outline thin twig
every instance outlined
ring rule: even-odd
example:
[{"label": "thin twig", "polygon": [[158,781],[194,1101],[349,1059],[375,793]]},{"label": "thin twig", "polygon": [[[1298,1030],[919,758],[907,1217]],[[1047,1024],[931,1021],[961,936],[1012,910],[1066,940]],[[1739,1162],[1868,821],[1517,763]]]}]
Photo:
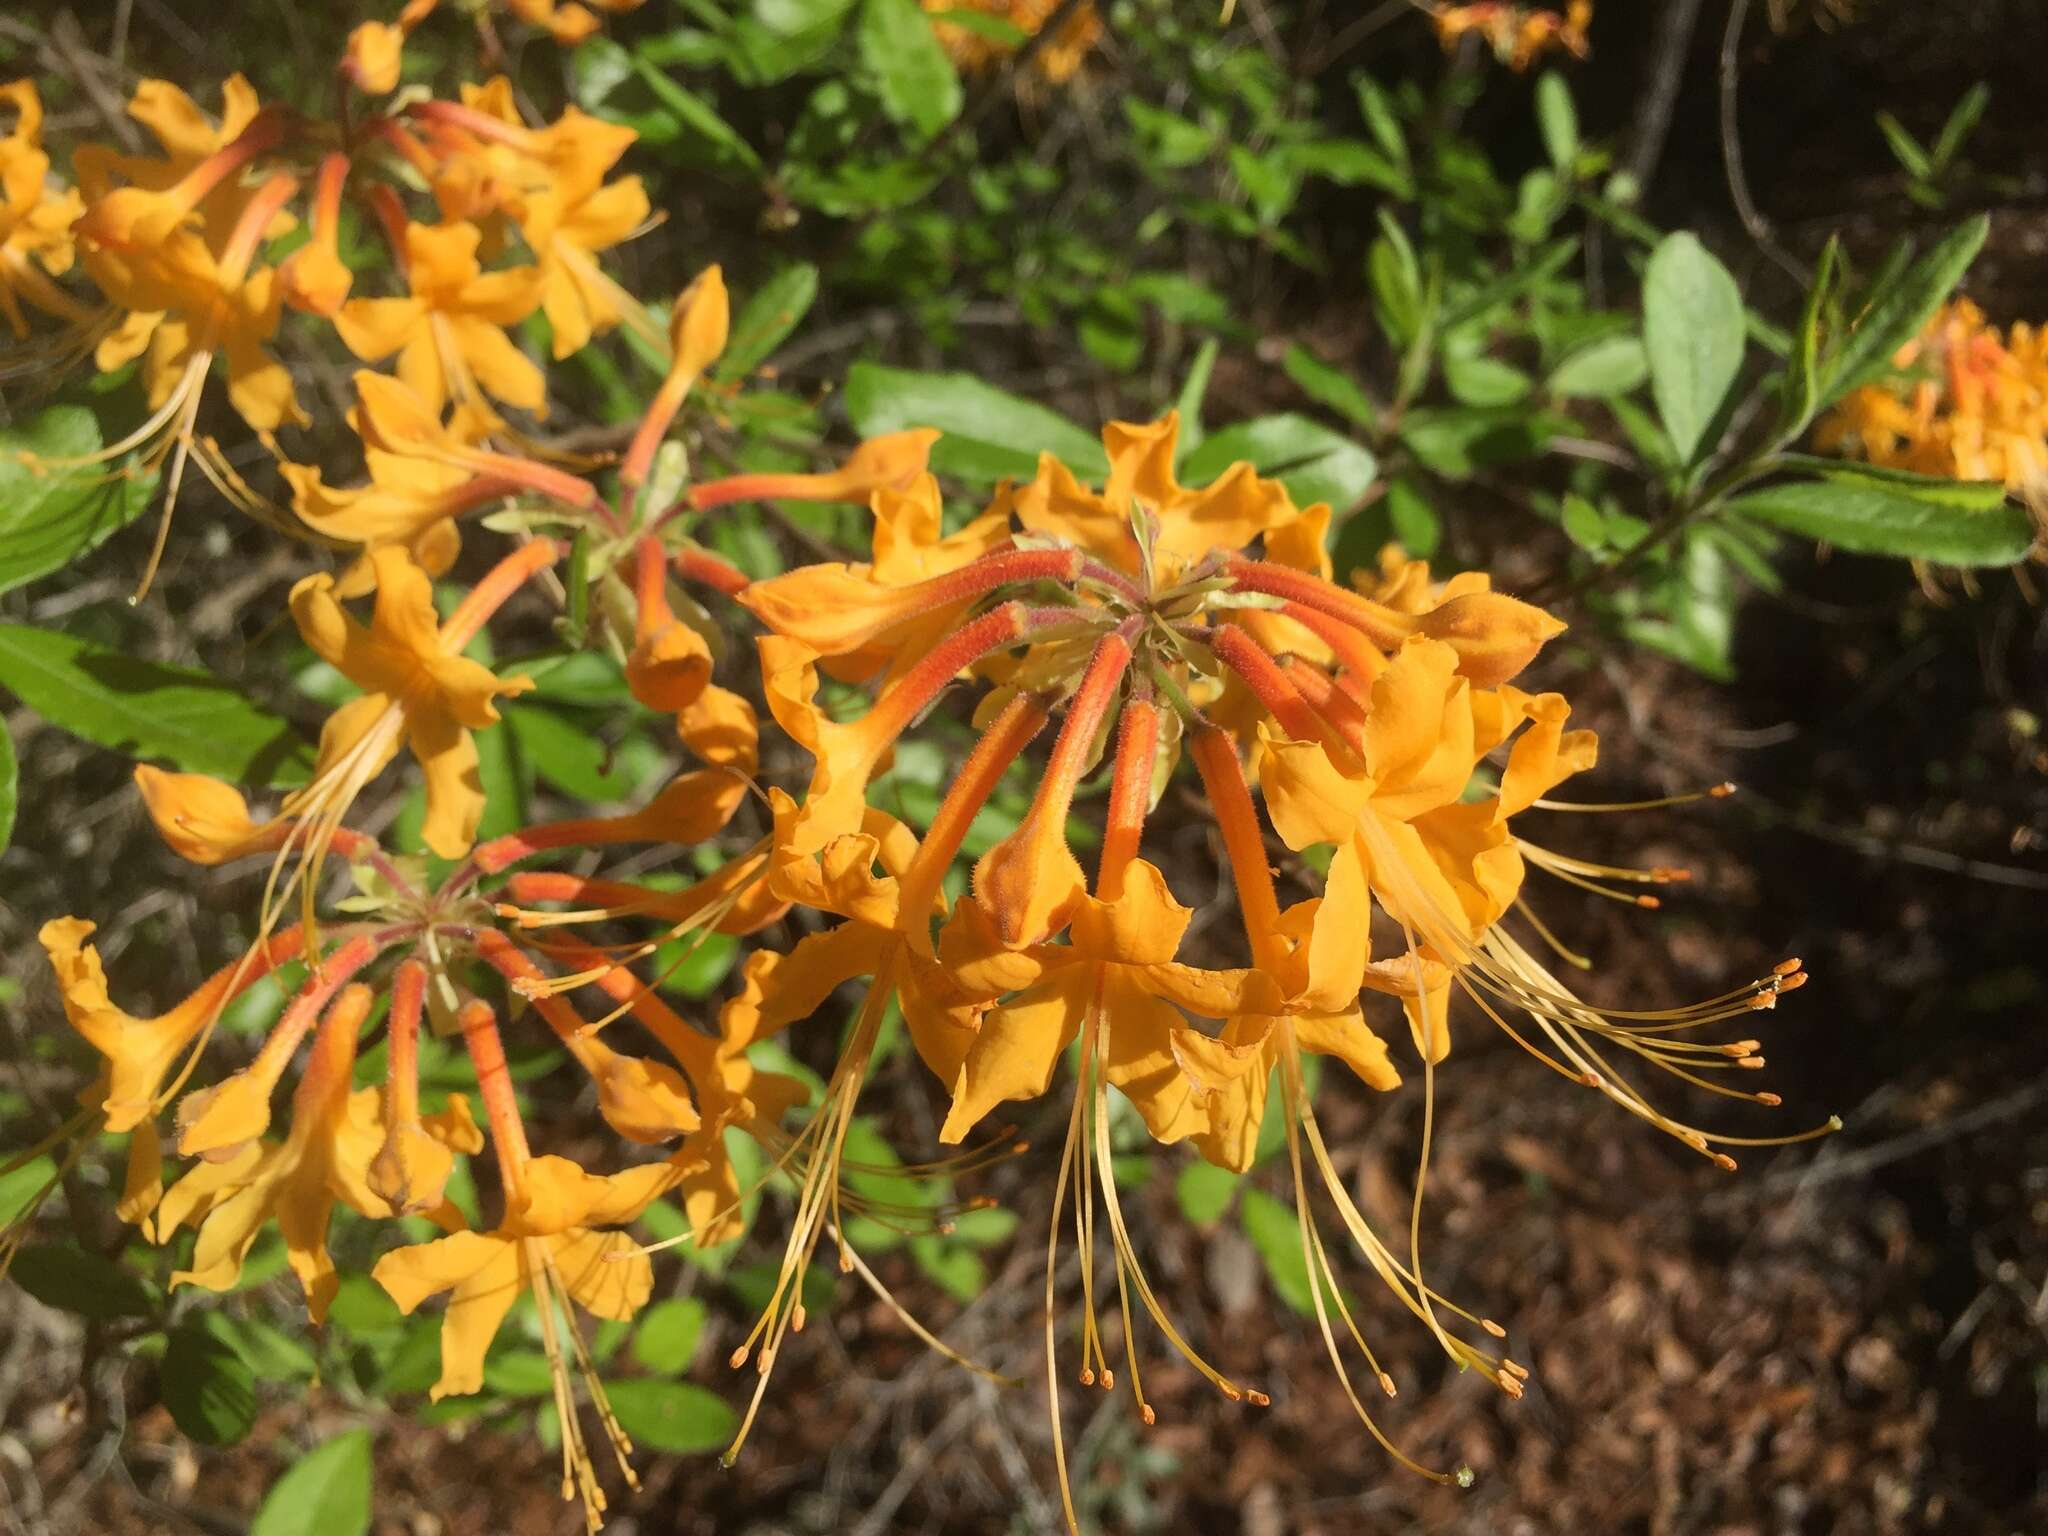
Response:
[{"label": "thin twig", "polygon": [[1811,284],[1813,274],[1777,243],[1769,223],[1755,203],[1746,178],[1739,129],[1739,51],[1741,37],[1752,0],[1733,0],[1728,26],[1724,34],[1720,63],[1720,131],[1728,186],[1743,226],[1762,252],[1803,287]]}]

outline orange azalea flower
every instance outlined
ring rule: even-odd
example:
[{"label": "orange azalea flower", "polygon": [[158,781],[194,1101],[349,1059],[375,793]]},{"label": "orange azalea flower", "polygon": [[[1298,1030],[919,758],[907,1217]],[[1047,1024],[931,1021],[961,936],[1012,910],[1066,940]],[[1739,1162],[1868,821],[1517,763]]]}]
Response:
[{"label": "orange azalea flower", "polygon": [[568,1356],[574,1357],[629,1485],[637,1486],[629,1461],[631,1444],[609,1408],[603,1387],[575,1322],[557,1312],[558,1293],[603,1320],[630,1320],[653,1291],[651,1261],[616,1227],[636,1218],[674,1182],[668,1164],[645,1164],[607,1176],[593,1175],[563,1157],[533,1156],[527,1144],[495,1020],[488,1006],[474,1001],[463,1008],[459,1022],[477,1074],[503,1187],[505,1208],[500,1225],[488,1232],[458,1231],[439,1239],[388,1252],[377,1261],[372,1274],[406,1314],[435,1294],[450,1294],[441,1332],[442,1374],[430,1393],[435,1400],[480,1389],[486,1351],[515,1301],[530,1291],[537,1303],[543,1343],[555,1377],[555,1402],[561,1428],[565,1498],[581,1494],[588,1530],[597,1530],[605,1503],[582,1432],[568,1379]]},{"label": "orange azalea flower", "polygon": [[436,412],[449,401],[482,407],[484,394],[542,417],[546,414],[545,386],[540,370],[508,337],[505,328],[527,318],[540,304],[545,286],[541,272],[529,266],[484,273],[477,256],[481,233],[473,222],[456,221],[431,226],[410,221],[393,233],[400,269],[411,293],[405,298],[351,299],[334,315],[338,335],[357,356],[373,362],[397,354],[398,377]]},{"label": "orange azalea flower", "polygon": [[1499,60],[1518,73],[1526,70],[1545,53],[1557,48],[1583,60],[1589,52],[1588,31],[1593,16],[1592,0],[1572,0],[1566,12],[1530,8],[1500,0],[1483,0],[1470,4],[1437,4],[1432,12],[1437,33],[1446,51],[1454,51],[1467,34],[1476,34],[1492,48]]},{"label": "orange azalea flower", "polygon": [[84,208],[79,193],[70,187],[59,190],[51,185],[49,160],[41,144],[42,106],[34,82],[23,78],[0,87],[0,104],[13,108],[14,126],[0,141],[0,315],[4,315],[18,340],[29,335],[23,303],[78,325],[92,322],[91,311],[49,280],[69,270],[74,254],[73,226]]},{"label": "orange azalea flower", "polygon": [[1988,324],[1980,308],[1967,300],[1956,300],[1935,315],[1919,337],[1902,348],[1893,362],[1904,378],[1853,390],[1815,429],[1815,444],[1823,451],[1863,458],[1875,464],[1944,478],[1997,481],[2037,502],[2048,485],[2048,332],[2020,322],[2006,331]]},{"label": "orange azalea flower", "polygon": [[[369,1164],[385,1137],[377,1090],[350,1091],[358,1031],[370,1012],[370,989],[353,984],[337,996],[321,1023],[295,1093],[290,1131],[283,1143],[249,1143],[230,1158],[202,1163],[165,1192],[152,1232],[163,1243],[188,1219],[199,1227],[191,1267],[174,1273],[171,1281],[223,1292],[236,1284],[249,1251],[264,1226],[275,1219],[284,1238],[288,1261],[305,1289],[312,1322],[321,1323],[339,1284],[324,1238],[336,1201],[372,1218],[392,1214],[388,1203],[369,1186]],[[444,1181],[451,1151],[476,1152],[483,1143],[461,1095],[452,1095],[448,1109],[428,1118]],[[431,1202],[443,1222],[461,1220],[454,1207],[441,1204],[437,1187]]]},{"label": "orange azalea flower", "polygon": [[333,577],[322,572],[302,579],[290,594],[293,617],[309,647],[366,691],[336,711],[324,728],[312,783],[285,803],[288,813],[336,819],[362,787],[391,761],[403,739],[426,774],[427,812],[421,835],[429,848],[447,858],[469,850],[485,801],[471,732],[497,722],[496,697],[516,695],[532,685],[524,678],[503,679],[460,654],[485,617],[531,573],[558,557],[554,545],[535,541],[499,565],[445,625],[436,618],[429,578],[404,549],[387,545],[370,554],[378,584],[372,623],[365,628],[341,606]]}]

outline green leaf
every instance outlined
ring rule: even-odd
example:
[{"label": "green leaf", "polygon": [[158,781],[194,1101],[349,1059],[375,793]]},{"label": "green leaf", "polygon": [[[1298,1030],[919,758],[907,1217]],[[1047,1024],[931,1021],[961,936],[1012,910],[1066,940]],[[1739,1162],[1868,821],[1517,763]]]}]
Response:
[{"label": "green leaf", "polygon": [[1650,257],[1644,284],[1644,336],[1654,397],[1661,417],[1683,461],[1693,463],[1715,445],[1707,440],[1740,369],[1745,345],[1745,322],[1742,298],[1733,278],[1693,235],[1681,232],[1667,237]]},{"label": "green leaf", "polygon": [[1378,469],[1371,451],[1307,417],[1289,413],[1254,419],[1211,434],[1184,462],[1184,479],[1193,484],[1218,478],[1234,462],[1249,461],[1262,474],[1280,479],[1299,506],[1324,502],[1341,512],[1356,504],[1369,491]]},{"label": "green leaf", "polygon": [[1477,469],[1524,461],[1536,457],[1551,436],[1572,430],[1572,424],[1555,416],[1515,409],[1433,408],[1410,411],[1401,421],[1400,440],[1423,466],[1442,477],[1455,480],[1468,479]]},{"label": "green leaf", "polygon": [[1947,169],[1959,154],[1965,141],[1974,130],[1988,105],[1991,90],[1984,82],[1978,82],[1961,98],[1945,123],[1932,149],[1933,168],[1938,173]]},{"label": "green leaf", "polygon": [[1195,1161],[1184,1166],[1176,1179],[1175,1195],[1182,1217],[1200,1227],[1216,1222],[1228,1207],[1241,1181],[1239,1174],[1204,1161]]},{"label": "green leaf", "polygon": [[1642,339],[1630,332],[1598,339],[1566,356],[1551,374],[1546,385],[1551,393],[1565,397],[1606,398],[1627,393],[1638,387],[1648,375],[1648,362]]},{"label": "green leaf", "polygon": [[1852,484],[1865,483],[1933,504],[1981,512],[1996,509],[2008,500],[2007,488],[2000,482],[1959,480],[1944,477],[1928,476],[1897,468],[1802,454],[1781,454],[1772,461],[1774,467]]},{"label": "green leaf", "polygon": [[574,723],[560,711],[542,705],[516,704],[502,709],[503,718],[520,752],[540,776],[564,792],[590,802],[624,801],[661,769],[661,751],[638,735],[629,736],[614,749],[597,736],[581,718]]},{"label": "green leaf", "polygon": [[1597,551],[1605,547],[1608,541],[1608,531],[1605,517],[1599,508],[1578,493],[1568,491],[1563,500],[1561,520],[1564,531],[1574,544],[1590,552]]},{"label": "green leaf", "polygon": [[1899,347],[1918,336],[1939,305],[1950,295],[1982,247],[1988,233],[1989,217],[1980,215],[1959,226],[1917,260],[1876,286],[1854,327],[1826,367],[1822,405],[1886,374]]},{"label": "green leaf", "polygon": [[67,405],[47,409],[20,426],[0,431],[0,593],[66,566],[141,515],[154,493],[155,474],[107,477],[102,469],[33,469],[20,458],[25,452],[46,460],[83,457],[102,446],[93,413],[83,406]]},{"label": "green leaf", "polygon": [[784,267],[747,301],[732,325],[729,344],[714,373],[720,380],[734,380],[753,372],[788,337],[814,303],[819,291],[819,268],[801,261]]},{"label": "green leaf", "polygon": [[1040,452],[1052,452],[1084,480],[1101,480],[1107,473],[1107,457],[1098,441],[1058,414],[981,382],[971,375],[915,372],[862,362],[852,365],[844,391],[845,406],[858,432],[866,438],[918,426],[935,427],[947,435],[933,448],[933,467],[974,483],[989,484],[1007,476],[1025,478],[1035,473]]},{"label": "green leaf", "polygon": [[1346,373],[1321,359],[1299,343],[1290,345],[1282,360],[1282,371],[1311,399],[1360,426],[1370,428],[1376,422],[1378,414],[1362,386]]},{"label": "green leaf", "polygon": [[1791,344],[1780,389],[1781,401],[1779,428],[1781,441],[1791,441],[1800,435],[1819,411],[1822,387],[1820,341],[1821,318],[1833,298],[1841,279],[1844,259],[1839,235],[1831,236],[1820,257]]},{"label": "green leaf", "polygon": [[247,1436],[258,1411],[253,1370],[231,1344],[214,1334],[201,1322],[193,1319],[171,1330],[158,1373],[163,1400],[181,1432],[204,1445],[219,1446],[234,1444]]},{"label": "green leaf", "polygon": [[938,1287],[959,1302],[971,1301],[987,1287],[987,1270],[982,1260],[969,1246],[950,1242],[939,1236],[919,1235],[911,1239],[909,1246],[913,1261]]},{"label": "green leaf", "polygon": [[1511,365],[1483,354],[1473,355],[1446,354],[1443,361],[1445,382],[1452,396],[1462,404],[1477,407],[1490,407],[1507,405],[1526,397],[1531,387],[1529,376]]},{"label": "green leaf", "polygon": [[696,134],[719,155],[751,171],[762,170],[761,158],[739,132],[705,101],[643,58],[635,57],[635,70],[675,124]]},{"label": "green leaf", "polygon": [[1842,480],[1794,482],[1739,497],[1728,503],[1725,511],[1856,552],[1922,559],[1953,566],[1992,566],[2014,564],[2025,556],[2034,541],[2033,525],[2025,509],[2002,501],[1994,507],[1973,509],[1905,494],[1874,481],[1859,483]]},{"label": "green leaf", "polygon": [[311,747],[287,724],[209,673],[146,662],[68,634],[22,626],[0,626],[0,682],[43,718],[93,743],[140,758],[161,758],[178,768],[251,784],[288,785],[306,782],[313,762]]},{"label": "green leaf", "polygon": [[19,773],[18,761],[10,735],[4,726],[0,724],[0,852],[4,852],[10,844],[16,820],[18,803]]},{"label": "green leaf", "polygon": [[6,1173],[0,1173],[0,1228],[10,1227],[32,1202],[38,1200],[56,1179],[56,1164],[48,1155],[40,1155]]},{"label": "green leaf", "polygon": [[1124,115],[1138,137],[1145,156],[1160,170],[1173,170],[1198,163],[1208,157],[1216,137],[1210,129],[1167,110],[1153,106],[1134,95],[1125,95],[1121,104]]},{"label": "green leaf", "polygon": [[1540,132],[1552,163],[1560,172],[1569,173],[1575,163],[1579,147],[1579,132],[1577,118],[1569,87],[1562,76],[1555,71],[1547,71],[1538,81],[1535,92],[1535,106]]},{"label": "green leaf", "polygon": [[913,0],[865,0],[858,30],[861,60],[875,79],[885,114],[894,122],[910,125],[923,139],[933,136],[960,112],[963,97],[958,75],[936,36],[932,21]]},{"label": "green leaf", "polygon": [[1274,1292],[1291,1310],[1312,1316],[1314,1309],[1314,1290],[1295,1211],[1258,1189],[1245,1189],[1241,1205],[1241,1216],[1246,1234],[1261,1257]]},{"label": "green leaf", "polygon": [[738,1429],[739,1417],[728,1404],[708,1390],[692,1384],[637,1378],[607,1384],[607,1393],[617,1419],[635,1441],[651,1450],[674,1453],[699,1452],[721,1446]]},{"label": "green leaf", "polygon": [[24,1291],[50,1307],[94,1319],[149,1316],[155,1309],[155,1299],[149,1287],[139,1278],[111,1260],[69,1245],[48,1244],[22,1248],[15,1257],[10,1274]]},{"label": "green leaf", "polygon": [[1215,338],[1208,338],[1201,343],[1183,381],[1175,406],[1179,422],[1179,433],[1176,444],[1176,467],[1204,440],[1205,432],[1202,417],[1202,410],[1220,348]]},{"label": "green leaf", "polygon": [[370,1430],[358,1427],[335,1436],[293,1462],[267,1494],[250,1527],[248,1536],[365,1536],[370,1526],[373,1486]]},{"label": "green leaf", "polygon": [[1926,150],[1910,132],[1889,112],[1881,111],[1876,114],[1876,123],[1897,160],[1910,176],[1924,180],[1932,174],[1934,166]]},{"label": "green leaf", "polygon": [[696,1298],[673,1298],[656,1303],[643,1313],[632,1336],[631,1351],[634,1358],[645,1369],[660,1375],[673,1375],[686,1370],[693,1356],[706,1319],[706,1307]]},{"label": "green leaf", "polygon": [[1398,477],[1389,482],[1385,504],[1393,537],[1411,556],[1426,558],[1434,554],[1441,539],[1441,520],[1433,505],[1415,483],[1407,477]]}]

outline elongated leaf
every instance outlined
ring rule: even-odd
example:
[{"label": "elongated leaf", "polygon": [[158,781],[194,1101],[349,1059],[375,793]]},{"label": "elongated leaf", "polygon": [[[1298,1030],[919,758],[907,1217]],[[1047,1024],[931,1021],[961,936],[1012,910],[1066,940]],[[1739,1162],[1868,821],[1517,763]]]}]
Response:
[{"label": "elongated leaf", "polygon": [[162,759],[183,770],[205,773],[249,784],[290,785],[305,782],[313,761],[312,748],[290,725],[207,672],[149,663],[55,630],[0,625],[0,682],[46,720],[93,743],[137,757]]},{"label": "elongated leaf", "polygon": [[716,369],[717,378],[729,380],[744,376],[762,364],[796,327],[815,301],[819,290],[819,270],[809,263],[798,262],[784,268],[748,300],[733,323],[729,343]]},{"label": "elongated leaf", "polygon": [[751,171],[759,171],[761,166],[759,155],[740,133],[703,99],[642,58],[635,58],[635,69],[673,122],[699,136],[723,156]]},{"label": "elongated leaf", "polygon": [[2009,495],[2004,484],[1994,481],[1970,481],[1922,475],[1903,469],[1807,455],[1785,454],[1772,461],[1779,467],[1849,484],[1868,484],[1935,505],[1980,512],[1993,510],[2005,503]]},{"label": "elongated leaf", "polygon": [[47,460],[81,457],[101,446],[93,413],[81,406],[59,406],[43,412],[21,426],[0,432],[0,593],[66,566],[142,514],[151,498],[157,478],[152,474],[107,479],[103,471],[33,469],[19,457],[25,452]]},{"label": "elongated leaf", "polygon": [[362,1536],[369,1530],[373,1488],[371,1437],[367,1429],[352,1429],[333,1437],[291,1464],[269,1492],[250,1527],[250,1536]]},{"label": "elongated leaf", "polygon": [[1878,284],[1856,324],[1826,367],[1822,404],[1829,403],[1887,373],[1899,348],[1916,337],[1967,271],[1988,236],[1989,218],[1981,215],[1964,223],[1901,271]]},{"label": "elongated leaf", "polygon": [[935,446],[931,459],[936,470],[983,484],[1008,476],[1027,477],[1035,472],[1040,452],[1052,452],[1085,480],[1100,480],[1107,472],[1107,460],[1099,441],[1054,412],[985,384],[970,375],[925,373],[857,362],[849,372],[844,394],[847,411],[861,436],[875,436],[919,426],[935,427],[947,435]]},{"label": "elongated leaf", "polygon": [[618,1420],[636,1442],[652,1450],[676,1453],[701,1452],[724,1444],[736,1430],[740,1418],[723,1399],[694,1384],[639,1378],[608,1383],[607,1392]]},{"label": "elongated leaf", "polygon": [[1796,482],[1739,497],[1727,505],[1727,512],[1858,552],[1921,559],[1954,566],[1994,566],[2014,563],[2025,556],[2033,541],[2032,523],[2023,508],[2001,502],[1989,509],[1949,505],[1901,493],[1874,481],[1855,483],[1839,480]]},{"label": "elongated leaf", "polygon": [[1357,503],[1369,491],[1378,469],[1371,451],[1307,417],[1289,413],[1259,418],[1212,433],[1181,467],[1184,479],[1191,484],[1205,483],[1239,460],[1249,461],[1261,474],[1280,479],[1299,506],[1325,502],[1341,513]]},{"label": "elongated leaf", "polygon": [[1569,86],[1561,75],[1554,71],[1546,71],[1536,84],[1535,101],[1539,127],[1546,149],[1555,168],[1561,172],[1569,172],[1576,161],[1580,141],[1577,117]]},{"label": "elongated leaf", "polygon": [[1680,233],[1667,237],[1652,255],[1646,272],[1644,292],[1644,336],[1654,397],[1661,417],[1683,461],[1693,462],[1714,445],[1706,440],[1741,367],[1745,341],[1743,302],[1733,278],[1691,233]]},{"label": "elongated leaf", "polygon": [[932,21],[913,0],[865,0],[859,27],[861,61],[877,83],[884,110],[893,122],[911,125],[921,137],[930,137],[951,122],[962,107],[962,90],[955,68],[936,38]]},{"label": "elongated leaf", "polygon": [[1290,346],[1282,361],[1283,372],[1310,398],[1361,426],[1371,427],[1377,419],[1377,413],[1363,388],[1348,374],[1321,359],[1299,343]]}]

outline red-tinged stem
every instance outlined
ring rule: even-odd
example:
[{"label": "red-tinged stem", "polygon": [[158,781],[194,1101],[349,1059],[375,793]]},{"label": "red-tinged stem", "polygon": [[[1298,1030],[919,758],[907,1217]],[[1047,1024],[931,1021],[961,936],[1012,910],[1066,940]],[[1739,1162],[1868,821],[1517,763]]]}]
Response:
[{"label": "red-tinged stem", "polygon": [[635,591],[637,603],[636,637],[643,642],[676,621],[667,598],[667,565],[665,552],[658,539],[650,535],[638,540],[635,550]]},{"label": "red-tinged stem", "polygon": [[279,1018],[248,1070],[255,1081],[277,1082],[311,1025],[334,993],[377,954],[379,946],[367,935],[357,935],[316,963],[310,975]]},{"label": "red-tinged stem", "polygon": [[340,206],[351,163],[347,155],[337,151],[324,156],[317,171],[310,212],[313,235],[331,248],[338,243]]},{"label": "red-tinged stem", "polygon": [[460,652],[490,617],[537,571],[553,564],[560,556],[560,548],[553,540],[537,538],[505,557],[479,580],[441,629],[441,643],[450,655]]},{"label": "red-tinged stem", "polygon": [[1343,750],[1342,736],[1332,732],[1273,659],[1245,630],[1233,624],[1219,625],[1206,637],[1212,649],[1246,684],[1268,712],[1295,740],[1333,745]]},{"label": "red-tinged stem", "polygon": [[[997,607],[955,632],[897,680],[858,723],[861,728],[880,733],[872,744],[877,755],[930,705],[958,674],[990,652],[1015,643],[1035,627],[1032,620],[1046,612],[1026,609],[1021,603],[1010,602]],[[1054,610],[1063,618],[1068,616],[1065,610]]]},{"label": "red-tinged stem", "polygon": [[684,548],[675,554],[672,564],[679,578],[707,586],[726,596],[734,596],[751,584],[751,578],[729,562],[702,549]]},{"label": "red-tinged stem", "polygon": [[[421,142],[402,125],[389,118],[382,118],[368,126],[367,137],[384,139],[416,172],[431,178],[439,169],[439,161]],[[372,190],[372,199],[376,199],[377,188]]]},{"label": "red-tinged stem", "polygon": [[224,286],[238,287],[247,275],[249,265],[272,220],[297,192],[300,183],[290,174],[279,174],[268,179],[245,208],[233,228],[219,260],[218,272]]},{"label": "red-tinged stem", "polygon": [[698,484],[689,489],[686,499],[688,509],[704,511],[742,501],[765,500],[816,500],[865,499],[858,495],[849,498],[843,494],[847,481],[838,473],[811,474],[758,472],[737,475]]},{"label": "red-tinged stem", "polygon": [[411,104],[405,109],[408,115],[428,122],[463,129],[479,137],[523,149],[531,149],[535,136],[531,131],[457,102],[441,100],[431,100]]},{"label": "red-tinged stem", "polygon": [[357,983],[341,989],[320,1023],[313,1045],[294,1093],[293,1104],[295,1116],[318,1117],[325,1102],[349,1092],[359,1031],[371,1008],[374,998],[369,988]]},{"label": "red-tinged stem", "polygon": [[1204,721],[1190,728],[1187,750],[1197,767],[1223,839],[1254,961],[1266,969],[1276,969],[1284,956],[1278,951],[1279,907],[1266,852],[1262,828],[1233,742],[1226,732]]},{"label": "red-tinged stem", "polygon": [[[393,262],[401,278],[410,281],[407,233],[410,221],[404,206],[394,189],[379,182],[370,189],[369,198],[373,212],[378,220],[392,254]],[[433,166],[430,157],[427,165]]]},{"label": "red-tinged stem", "polygon": [[1286,618],[1308,630],[1327,645],[1340,664],[1363,684],[1369,686],[1388,665],[1387,657],[1357,629],[1325,612],[1296,601],[1288,601],[1277,611]]},{"label": "red-tinged stem", "polygon": [[1330,677],[1312,664],[1291,657],[1292,664],[1285,668],[1285,676],[1326,725],[1340,736],[1362,759],[1365,749],[1366,713],[1354,696],[1343,689]]},{"label": "red-tinged stem", "polygon": [[394,974],[387,1028],[387,1070],[383,1104],[384,1119],[388,1134],[396,1128],[411,1126],[418,1120],[418,1044],[427,980],[427,969],[417,959],[403,961]]},{"label": "red-tinged stem", "polygon": [[944,878],[975,819],[1007,771],[1044,726],[1049,716],[1044,701],[1035,695],[1021,693],[1011,699],[975,747],[949,787],[947,794],[899,883],[899,909],[904,924],[923,953],[930,954],[929,919]]},{"label": "red-tinged stem", "polygon": [[562,997],[536,986],[530,990],[519,987],[519,983],[547,983],[551,978],[499,931],[487,928],[479,936],[476,947],[479,955],[509,981],[513,982],[519,995],[533,1004],[559,1039],[573,1047],[591,1032],[587,1021]]},{"label": "red-tinged stem", "polygon": [[515,1207],[523,1190],[524,1172],[530,1153],[507,1060],[492,1008],[480,1000],[471,1000],[459,1011],[458,1020],[478,1084],[502,1178],[508,1207]]},{"label": "red-tinged stem", "polygon": [[1122,712],[1096,887],[1099,899],[1114,900],[1128,866],[1138,856],[1143,830],[1150,809],[1161,721],[1147,681],[1140,678]]},{"label": "red-tinged stem", "polygon": [[1273,595],[1332,616],[1360,632],[1383,650],[1393,650],[1416,629],[1411,618],[1302,571],[1240,556],[1226,558],[1223,569],[1237,588]]}]

